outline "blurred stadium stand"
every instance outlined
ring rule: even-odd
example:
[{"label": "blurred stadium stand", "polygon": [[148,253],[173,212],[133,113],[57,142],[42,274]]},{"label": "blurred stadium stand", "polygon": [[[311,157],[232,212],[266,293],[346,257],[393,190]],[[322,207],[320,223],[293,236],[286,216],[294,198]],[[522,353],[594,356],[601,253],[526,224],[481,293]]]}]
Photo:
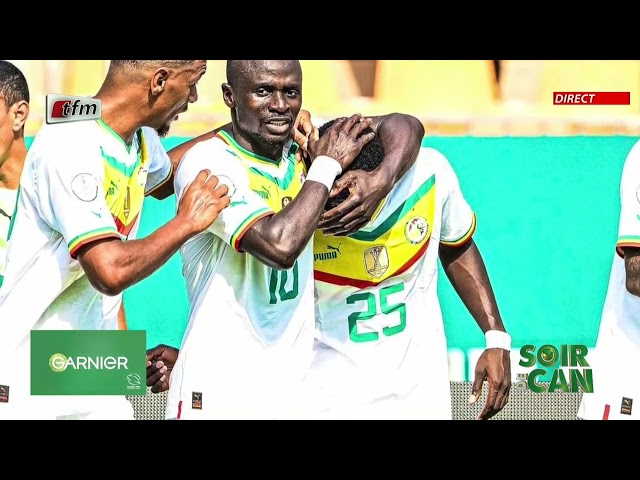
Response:
[{"label": "blurred stadium stand", "polygon": [[[617,135],[640,135],[640,60],[501,60],[499,82],[493,60],[302,60],[304,80],[303,106],[318,118],[327,118],[359,112],[368,115],[399,111],[413,114],[422,120],[430,135],[514,136]],[[72,95],[91,95],[97,91],[108,67],[108,60],[15,60],[16,64],[25,72],[31,89],[32,112],[27,127],[27,136],[34,135],[44,118],[45,93],[62,93]],[[207,75],[198,83],[199,99],[172,127],[171,136],[193,136],[225,123],[228,118],[228,110],[222,101],[220,85],[225,81],[225,60],[209,60]],[[553,91],[623,91],[631,93],[631,106],[554,106],[552,96]]]}]

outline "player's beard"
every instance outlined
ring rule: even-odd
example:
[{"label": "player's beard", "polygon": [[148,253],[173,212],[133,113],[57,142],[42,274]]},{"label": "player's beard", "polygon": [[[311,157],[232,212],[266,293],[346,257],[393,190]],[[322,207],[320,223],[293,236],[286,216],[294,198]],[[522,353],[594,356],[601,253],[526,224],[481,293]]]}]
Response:
[{"label": "player's beard", "polygon": [[170,128],[170,124],[166,124],[168,125],[163,125],[162,127],[156,130],[158,134],[159,137],[162,138],[166,137],[168,135]]},{"label": "player's beard", "polygon": [[284,142],[270,140],[262,135],[263,134],[259,133],[256,136],[260,143],[264,145],[274,149],[278,147],[283,146]]}]

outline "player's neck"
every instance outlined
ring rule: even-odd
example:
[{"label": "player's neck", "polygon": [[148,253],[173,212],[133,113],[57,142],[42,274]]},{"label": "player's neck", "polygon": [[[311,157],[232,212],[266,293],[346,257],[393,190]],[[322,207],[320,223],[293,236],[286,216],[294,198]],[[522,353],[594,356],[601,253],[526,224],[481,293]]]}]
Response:
[{"label": "player's neck", "polygon": [[13,142],[7,159],[0,166],[0,188],[15,190],[18,188],[23,167],[27,151],[24,138],[19,138]]},{"label": "player's neck", "polygon": [[235,125],[231,125],[230,128],[231,132],[230,132],[236,143],[249,152],[254,153],[252,154],[273,160],[277,160],[281,158],[284,145],[282,144],[267,144],[244,132]]},{"label": "player's neck", "polygon": [[142,126],[139,113],[133,114],[130,112],[135,111],[132,106],[132,99],[127,96],[109,89],[102,88],[94,98],[102,100],[102,111],[101,120],[123,140],[126,145],[131,145],[135,134]]}]

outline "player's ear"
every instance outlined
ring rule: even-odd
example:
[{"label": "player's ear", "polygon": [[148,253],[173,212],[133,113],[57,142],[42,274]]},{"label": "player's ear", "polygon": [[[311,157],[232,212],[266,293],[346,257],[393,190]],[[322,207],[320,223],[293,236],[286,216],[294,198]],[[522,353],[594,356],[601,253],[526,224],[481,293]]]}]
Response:
[{"label": "player's ear", "polygon": [[151,91],[154,96],[158,95],[164,90],[166,82],[169,76],[168,70],[164,68],[158,68],[154,73],[151,79],[151,83],[150,85]]},{"label": "player's ear", "polygon": [[13,131],[18,132],[22,130],[28,118],[30,109],[29,108],[29,103],[23,100],[14,104],[11,109],[13,114]]},{"label": "player's ear", "polygon": [[234,99],[233,90],[231,86],[227,83],[223,83],[221,86],[222,89],[223,99],[226,106],[232,109],[235,108],[235,103]]}]

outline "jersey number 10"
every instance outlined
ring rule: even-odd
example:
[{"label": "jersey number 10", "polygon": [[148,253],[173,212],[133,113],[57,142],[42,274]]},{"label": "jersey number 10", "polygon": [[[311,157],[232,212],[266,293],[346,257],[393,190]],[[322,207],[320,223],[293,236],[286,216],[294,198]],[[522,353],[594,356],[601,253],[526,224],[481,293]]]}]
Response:
[{"label": "jersey number 10", "polygon": [[281,301],[281,302],[293,299],[297,297],[299,292],[298,279],[298,262],[296,261],[291,271],[293,279],[291,289],[286,291],[289,271],[285,270],[280,271],[278,270],[272,269],[269,284],[270,302],[271,306]]}]

